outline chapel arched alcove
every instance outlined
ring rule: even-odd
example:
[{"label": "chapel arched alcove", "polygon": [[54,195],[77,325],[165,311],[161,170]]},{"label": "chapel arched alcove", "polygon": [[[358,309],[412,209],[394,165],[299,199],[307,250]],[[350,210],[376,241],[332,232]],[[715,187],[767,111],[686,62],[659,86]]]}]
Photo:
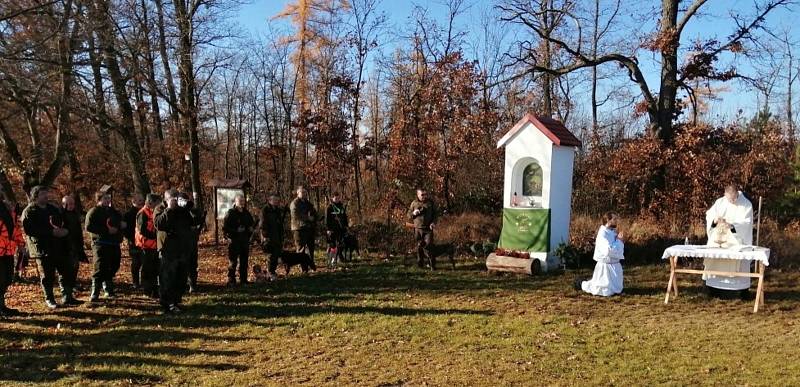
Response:
[{"label": "chapel arched alcove", "polygon": [[512,176],[513,186],[512,191],[516,193],[517,207],[541,208],[543,203],[543,190],[546,183],[544,171],[539,161],[531,157],[525,157],[518,160],[513,170]]}]

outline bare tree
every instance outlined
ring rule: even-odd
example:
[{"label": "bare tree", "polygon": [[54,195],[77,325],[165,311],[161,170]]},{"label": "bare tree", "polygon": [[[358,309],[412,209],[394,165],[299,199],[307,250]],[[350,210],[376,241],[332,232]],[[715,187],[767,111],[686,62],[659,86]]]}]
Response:
[{"label": "bare tree", "polygon": [[94,28],[102,53],[106,69],[120,114],[120,121],[113,126],[123,139],[126,157],[131,170],[134,186],[138,193],[151,193],[150,183],[144,161],[135,130],[134,119],[134,113],[127,87],[127,80],[121,70],[119,62],[119,52],[117,46],[108,0],[94,0],[91,14],[94,21]]},{"label": "bare tree", "polygon": [[386,21],[386,15],[377,11],[377,0],[352,0],[351,5],[351,14],[352,22],[350,28],[350,43],[355,51],[354,55],[356,66],[353,93],[352,131],[354,177],[358,212],[358,218],[362,219],[362,187],[360,161],[361,163],[359,125],[361,117],[361,102],[363,78],[368,57],[371,51],[378,47],[378,42]]},{"label": "bare tree", "polygon": [[[702,43],[681,69],[678,65],[680,41],[685,27],[708,1],[704,0],[695,0],[681,12],[678,0],[662,0],[659,28],[649,41],[648,48],[660,54],[661,72],[658,92],[654,93],[644,76],[635,53],[612,52],[596,55],[585,50],[581,19],[569,9],[543,7],[548,1],[507,0],[498,6],[504,14],[502,19],[519,24],[533,32],[537,39],[533,41],[521,41],[519,52],[511,55],[513,62],[525,66],[525,70],[516,77],[538,72],[558,76],[584,68],[595,67],[604,63],[614,62],[627,69],[630,78],[639,88],[644,98],[642,105],[650,121],[649,131],[665,142],[671,142],[675,133],[672,125],[677,109],[676,102],[678,90],[682,88],[692,94],[687,82],[695,78],[726,80],[737,76],[734,70],[718,71],[713,67],[719,55],[726,51],[735,52],[741,51],[745,42],[753,40],[755,32],[764,28],[766,16],[776,9],[792,4],[792,0],[770,0],[756,3],[755,15],[746,20],[742,17],[733,16],[737,28],[724,42],[710,41]],[[561,39],[549,33],[549,24],[543,22],[543,14],[556,15],[569,19],[577,33],[575,38],[569,41]],[[534,49],[542,41],[548,42],[567,54],[573,60],[561,66],[551,66],[540,60]]]}]

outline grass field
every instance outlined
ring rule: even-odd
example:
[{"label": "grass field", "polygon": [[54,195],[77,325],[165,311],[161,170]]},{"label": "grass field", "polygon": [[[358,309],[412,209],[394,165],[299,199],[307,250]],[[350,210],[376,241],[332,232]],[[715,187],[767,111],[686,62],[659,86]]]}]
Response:
[{"label": "grass field", "polygon": [[[681,296],[674,303],[662,304],[667,270],[662,265],[625,268],[626,295],[605,299],[579,294],[570,288],[575,274],[590,275],[590,271],[533,277],[487,274],[479,261],[460,261],[457,269],[428,272],[396,262],[361,262],[341,271],[322,271],[306,276],[294,275],[272,284],[258,284],[231,289],[222,287],[225,261],[220,248],[201,251],[203,293],[187,297],[186,312],[177,316],[160,316],[154,302],[134,294],[129,287],[122,286],[120,298],[93,308],[87,305],[46,313],[35,285],[14,285],[10,291],[14,305],[32,314],[0,322],[0,385],[33,383],[99,385],[338,385],[632,385],[659,384],[800,385],[800,274],[768,272],[766,307],[754,316],[751,302],[710,299],[702,294],[698,277],[683,277]],[[124,267],[120,275],[125,282],[129,275]]]}]

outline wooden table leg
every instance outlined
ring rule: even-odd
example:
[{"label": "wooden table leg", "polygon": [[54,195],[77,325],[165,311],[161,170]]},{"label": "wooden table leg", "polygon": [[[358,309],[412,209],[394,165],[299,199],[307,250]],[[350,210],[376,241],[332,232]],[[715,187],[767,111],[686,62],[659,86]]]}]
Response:
[{"label": "wooden table leg", "polygon": [[758,280],[757,290],[755,303],[754,307],[753,312],[754,313],[758,312],[759,306],[764,304],[763,286],[764,280],[764,275],[765,267],[762,262],[757,262]]},{"label": "wooden table leg", "polygon": [[[674,292],[674,295],[677,299],[678,295],[677,274],[678,273],[673,273],[673,279],[672,284]],[[672,261],[673,268],[673,272],[678,269],[678,257],[673,257],[673,263]]]},{"label": "wooden table leg", "polygon": [[[675,281],[675,275],[676,277],[675,270],[676,266],[675,261],[676,261],[675,257],[670,257],[670,277],[669,277],[667,289],[664,303],[668,305],[670,294],[673,288],[673,284]],[[677,296],[677,291],[676,294]]]}]

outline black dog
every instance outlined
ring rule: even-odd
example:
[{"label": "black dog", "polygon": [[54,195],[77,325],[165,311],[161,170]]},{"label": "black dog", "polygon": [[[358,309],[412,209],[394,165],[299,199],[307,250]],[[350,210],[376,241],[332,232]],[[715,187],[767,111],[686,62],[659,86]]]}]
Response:
[{"label": "black dog", "polygon": [[361,254],[358,240],[357,236],[353,233],[347,233],[344,237],[342,243],[342,255],[345,261],[349,262],[354,260],[353,259],[354,254],[358,256]]},{"label": "black dog", "polygon": [[293,266],[299,265],[304,273],[308,273],[309,269],[316,271],[316,267],[314,262],[307,253],[301,252],[295,252],[285,250],[281,253],[280,260],[284,266],[287,277],[290,271]]},{"label": "black dog", "polygon": [[436,270],[436,258],[446,255],[449,259],[449,261],[453,269],[455,269],[455,263],[454,259],[455,251],[455,247],[451,242],[446,244],[433,244],[429,246],[428,250],[429,254],[428,259],[431,270]]}]

